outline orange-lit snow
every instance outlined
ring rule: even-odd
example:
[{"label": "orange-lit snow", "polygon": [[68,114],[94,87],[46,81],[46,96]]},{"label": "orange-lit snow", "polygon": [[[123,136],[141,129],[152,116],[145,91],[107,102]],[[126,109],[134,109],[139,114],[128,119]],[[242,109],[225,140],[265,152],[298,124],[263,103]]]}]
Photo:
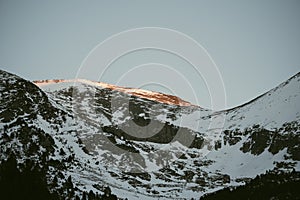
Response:
[{"label": "orange-lit snow", "polygon": [[65,83],[82,83],[84,84],[91,85],[103,88],[108,88],[110,89],[119,91],[128,94],[142,98],[148,99],[154,101],[171,105],[188,106],[196,106],[187,101],[184,100],[178,97],[173,95],[165,94],[158,92],[141,89],[134,88],[130,88],[118,86],[101,82],[91,81],[83,79],[71,79],[67,80],[59,79],[55,79],[51,80],[42,80],[34,81],[35,84],[42,87],[46,85],[52,84]]}]

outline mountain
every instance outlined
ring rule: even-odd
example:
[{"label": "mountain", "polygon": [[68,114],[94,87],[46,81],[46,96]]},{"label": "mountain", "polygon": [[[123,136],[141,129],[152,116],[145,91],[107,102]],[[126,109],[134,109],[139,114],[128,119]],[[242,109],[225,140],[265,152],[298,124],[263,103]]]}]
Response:
[{"label": "mountain", "polygon": [[[243,105],[224,111],[212,111],[190,103],[174,96],[145,90],[121,87],[104,83],[79,79],[75,80],[50,80],[30,82],[7,72],[0,71],[0,86],[1,94],[0,123],[1,175],[13,168],[15,173],[10,173],[6,176],[0,175],[0,192],[9,191],[9,187],[2,180],[18,179],[40,184],[42,196],[48,195],[50,199],[96,199],[115,198],[115,194],[120,199],[187,199],[204,197],[213,198],[207,194],[216,195],[226,189],[231,193],[242,191],[239,187],[251,187],[254,181],[267,182],[276,178],[268,174],[286,174],[296,181],[299,177],[300,165],[300,84],[300,73],[266,93]],[[43,178],[28,179],[28,174],[38,174]],[[30,187],[22,192],[30,196]],[[14,186],[23,188],[25,184],[17,185],[10,183]],[[258,179],[264,173],[267,178]],[[13,174],[19,174],[16,178]]]}]

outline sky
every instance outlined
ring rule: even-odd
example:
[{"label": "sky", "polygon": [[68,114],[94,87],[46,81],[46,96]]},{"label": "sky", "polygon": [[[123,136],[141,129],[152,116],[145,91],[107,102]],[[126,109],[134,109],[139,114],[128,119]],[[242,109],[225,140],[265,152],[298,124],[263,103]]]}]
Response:
[{"label": "sky", "polygon": [[[93,0],[85,1],[73,0],[66,1],[0,0],[0,68],[16,74],[29,80],[52,79],[71,79],[76,78],[84,61],[92,50],[100,43],[113,35],[127,30],[145,27],[159,27],[176,31],[184,34],[196,41],[204,48],[217,67],[226,92],[226,105],[217,107],[219,109],[229,108],[242,104],[271,89],[300,71],[300,1],[286,0],[254,0],[250,1],[240,0],[180,1],[176,0],[128,1],[119,1],[113,0],[107,1]],[[214,87],[213,81],[206,82],[204,76],[196,76],[192,66],[177,55],[155,49],[146,49],[129,53],[114,61],[102,77],[99,73],[79,74],[81,78],[91,79],[116,84],[133,87],[139,87],[174,94],[203,107],[212,108],[212,102],[209,87]],[[107,47],[108,52],[118,50],[119,46]],[[188,54],[193,54],[193,50],[189,50]]]}]

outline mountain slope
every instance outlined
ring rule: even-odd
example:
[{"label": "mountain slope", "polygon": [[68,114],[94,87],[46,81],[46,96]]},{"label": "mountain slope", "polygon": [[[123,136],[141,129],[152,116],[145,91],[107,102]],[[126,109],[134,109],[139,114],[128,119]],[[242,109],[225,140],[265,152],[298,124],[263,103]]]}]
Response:
[{"label": "mountain slope", "polygon": [[258,124],[266,128],[272,129],[273,128],[277,128],[288,122],[296,121],[300,121],[300,99],[299,95],[300,87],[300,72],[275,88],[264,94],[247,103],[232,109],[225,111],[227,115],[228,121],[228,126],[236,126],[242,128],[248,127],[254,124]]},{"label": "mountain slope", "polygon": [[101,199],[101,194],[105,194],[105,187],[98,189],[98,195],[90,188],[79,188],[73,185],[74,180],[70,171],[69,167],[77,162],[80,163],[77,167],[83,169],[83,163],[90,159],[84,152],[80,144],[76,143],[79,139],[73,130],[75,123],[71,114],[68,113],[47,96],[47,95],[32,83],[12,74],[0,70],[0,84],[1,98],[0,121],[0,193],[1,199],[69,199],[75,199],[75,197],[94,196],[94,199]]}]

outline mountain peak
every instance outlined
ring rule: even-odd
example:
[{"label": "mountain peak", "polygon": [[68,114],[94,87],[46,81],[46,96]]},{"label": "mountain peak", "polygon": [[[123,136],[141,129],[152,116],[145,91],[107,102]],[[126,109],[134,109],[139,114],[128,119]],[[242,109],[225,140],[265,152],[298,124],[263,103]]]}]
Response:
[{"label": "mountain peak", "polygon": [[65,87],[63,86],[67,87],[71,85],[82,84],[93,86],[95,87],[106,88],[117,91],[127,94],[132,95],[137,97],[154,101],[161,103],[172,105],[182,106],[187,107],[191,106],[196,107],[200,107],[196,105],[195,105],[176,96],[168,94],[164,94],[164,93],[147,90],[136,88],[124,87],[106,83],[102,82],[92,81],[84,79],[70,79],[66,80],[64,79],[52,79],[50,80],[41,80],[33,81],[35,84],[41,88],[55,91],[58,88]]}]

